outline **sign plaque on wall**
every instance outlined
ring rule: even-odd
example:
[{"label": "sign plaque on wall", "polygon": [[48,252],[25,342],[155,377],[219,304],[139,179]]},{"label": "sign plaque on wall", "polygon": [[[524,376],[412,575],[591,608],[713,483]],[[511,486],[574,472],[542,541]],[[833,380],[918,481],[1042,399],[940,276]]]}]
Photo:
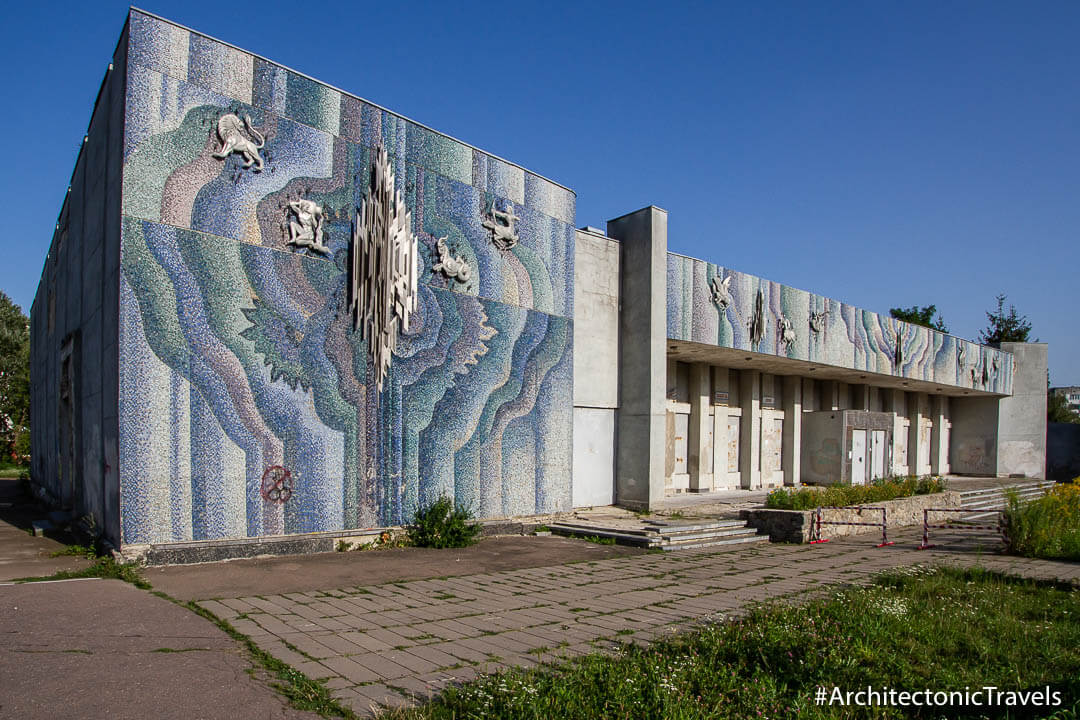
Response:
[{"label": "sign plaque on wall", "polygon": [[727,405],[729,402],[729,393],[722,391],[714,391],[713,396],[713,405]]}]

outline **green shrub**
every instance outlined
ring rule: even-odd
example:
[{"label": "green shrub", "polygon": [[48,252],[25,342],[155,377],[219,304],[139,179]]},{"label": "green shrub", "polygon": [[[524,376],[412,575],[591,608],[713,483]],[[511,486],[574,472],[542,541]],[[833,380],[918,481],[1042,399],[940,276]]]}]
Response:
[{"label": "green shrub", "polygon": [[408,530],[411,544],[417,547],[440,548],[455,548],[466,547],[475,543],[481,529],[479,524],[474,522],[471,511],[467,508],[454,506],[453,500],[442,496],[428,507],[417,510],[413,523]]},{"label": "green shrub", "polygon": [[846,506],[886,501],[904,497],[942,492],[947,488],[944,478],[927,476],[920,478],[913,476],[878,479],[866,486],[834,485],[822,487],[782,488],[771,491],[766,499],[765,506],[771,509],[807,510],[825,506]]},{"label": "green shrub", "polygon": [[1008,552],[1024,556],[1051,559],[1080,560],[1080,485],[1074,479],[1073,483],[1058,485],[1043,497],[1023,504],[1015,491],[1008,491],[1008,506],[1003,518]]}]

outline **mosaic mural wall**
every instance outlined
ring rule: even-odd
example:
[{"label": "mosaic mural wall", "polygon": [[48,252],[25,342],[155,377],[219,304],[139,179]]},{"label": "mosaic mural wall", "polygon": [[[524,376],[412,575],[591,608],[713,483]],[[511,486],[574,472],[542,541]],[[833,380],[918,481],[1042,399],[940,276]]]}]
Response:
[{"label": "mosaic mural wall", "polygon": [[1003,394],[1012,393],[1013,355],[821,296],[696,259],[669,253],[667,276],[667,333],[669,338],[763,353],[857,370]]},{"label": "mosaic mural wall", "polygon": [[[338,530],[406,523],[418,506],[448,494],[483,518],[567,510],[571,500],[574,197],[571,191],[359,100],[260,59],[135,11],[130,18],[120,293],[120,454],[123,538],[129,544]],[[419,286],[407,330],[401,332],[380,392],[363,332],[354,329],[347,283],[354,223],[370,184],[376,147],[384,147],[417,242]]]}]

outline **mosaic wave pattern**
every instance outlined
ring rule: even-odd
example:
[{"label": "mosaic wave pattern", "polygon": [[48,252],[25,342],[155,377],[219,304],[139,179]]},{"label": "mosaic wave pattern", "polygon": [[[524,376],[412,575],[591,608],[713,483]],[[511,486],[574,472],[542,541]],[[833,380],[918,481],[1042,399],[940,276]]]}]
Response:
[{"label": "mosaic wave pattern", "polygon": [[[572,432],[573,194],[564,188],[274,65],[153,18],[132,12],[126,117],[120,322],[120,460],[123,542],[140,543],[260,536],[383,526],[408,522],[417,506],[447,494],[483,518],[568,510],[571,497]],[[353,215],[368,187],[371,149],[384,142],[419,239],[422,285],[409,333],[400,336],[383,392],[377,394],[366,347],[345,309],[348,248]],[[248,118],[265,138],[263,171],[246,170],[239,154],[217,160],[216,120],[226,113]],[[323,208],[328,256],[309,254],[288,246],[289,201],[311,199]],[[497,251],[482,223],[491,207],[516,214],[520,242],[509,251]],[[453,255],[467,260],[473,272],[466,283],[432,271],[442,236]],[[289,469],[293,492],[283,503],[264,494],[263,473],[273,465]]]},{"label": "mosaic wave pattern", "polygon": [[[669,253],[667,277],[667,332],[668,338],[774,355],[857,370],[1001,394],[1012,393],[1013,358],[1011,354],[862,309],[818,295],[688,257]],[[759,291],[763,302],[763,335],[758,343],[751,343],[751,328]],[[714,299],[714,286],[725,286],[727,306],[723,309]],[[784,318],[791,325],[786,337],[781,329]],[[811,329],[811,319],[818,325],[818,330]]]}]

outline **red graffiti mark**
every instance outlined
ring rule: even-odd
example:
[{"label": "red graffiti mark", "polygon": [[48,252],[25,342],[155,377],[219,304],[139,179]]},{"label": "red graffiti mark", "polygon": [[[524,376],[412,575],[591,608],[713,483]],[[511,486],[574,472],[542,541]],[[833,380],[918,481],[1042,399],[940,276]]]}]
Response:
[{"label": "red graffiti mark", "polygon": [[261,487],[261,495],[266,501],[282,504],[288,501],[293,496],[293,481],[290,471],[281,466],[275,465],[267,468],[262,476]]}]

